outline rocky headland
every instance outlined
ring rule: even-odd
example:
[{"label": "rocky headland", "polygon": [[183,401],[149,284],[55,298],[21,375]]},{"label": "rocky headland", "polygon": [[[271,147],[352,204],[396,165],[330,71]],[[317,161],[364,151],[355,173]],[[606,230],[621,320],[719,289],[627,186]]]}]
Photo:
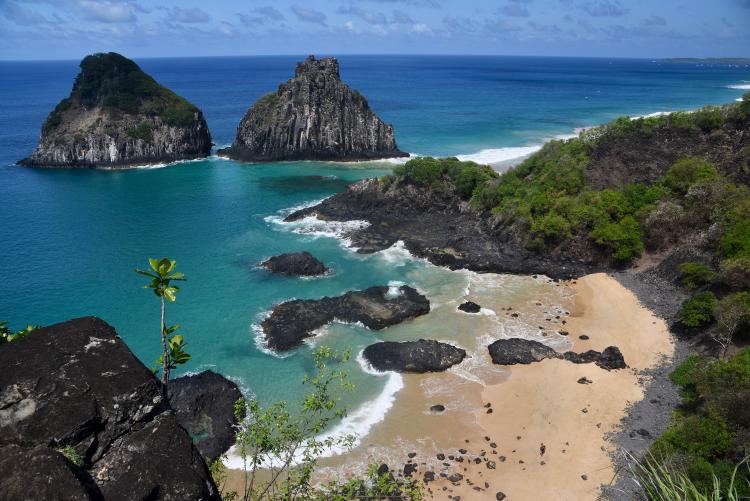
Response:
[{"label": "rocky headland", "polygon": [[363,358],[377,371],[391,371],[413,373],[441,372],[461,362],[466,356],[466,351],[453,345],[433,340],[420,339],[416,341],[396,342],[380,342],[366,347],[362,353]]},{"label": "rocky headland", "polygon": [[80,64],[81,70],[75,80],[70,96],[62,100],[49,115],[43,125],[38,147],[26,158],[18,162],[22,165],[36,167],[80,167],[119,168],[202,158],[209,155],[212,147],[211,137],[201,110],[162,85],[141,70],[136,63],[116,53],[104,53],[87,56]]},{"label": "rocky headland", "polygon": [[242,161],[253,162],[291,160],[318,160],[351,161],[409,156],[397,148],[392,126],[385,123],[373,112],[364,96],[341,81],[338,61],[334,58],[317,59],[312,55],[297,65],[294,78],[279,85],[278,89],[260,98],[248,110],[238,126],[236,139],[230,147],[218,151],[219,155]]},{"label": "rocky headland", "polygon": [[[0,499],[157,499],[172,500],[197,499],[220,501],[220,496],[202,456],[204,450],[211,455],[222,454],[230,442],[226,437],[234,423],[231,413],[238,391],[232,383],[213,373],[177,380],[172,394],[176,413],[162,397],[161,385],[151,371],[138,361],[109,324],[95,317],[86,317],[38,329],[25,338],[3,345],[0,352],[0,461],[3,471],[0,481]],[[196,446],[186,428],[191,429],[196,420],[203,420],[208,427]]]},{"label": "rocky headland", "polygon": [[408,286],[393,288],[386,286],[374,286],[362,291],[352,291],[337,297],[324,297],[320,299],[293,300],[282,303],[274,307],[269,317],[262,322],[262,327],[268,348],[281,351],[288,350],[298,345],[305,339],[314,335],[313,331],[333,321],[339,321],[351,323],[361,323],[366,327],[373,330],[381,330],[389,326],[429,313],[431,304],[428,299],[413,288]]},{"label": "rocky headland", "polygon": [[296,253],[287,253],[272,257],[260,264],[273,273],[288,276],[318,276],[327,273],[329,270],[322,262],[307,251]]}]

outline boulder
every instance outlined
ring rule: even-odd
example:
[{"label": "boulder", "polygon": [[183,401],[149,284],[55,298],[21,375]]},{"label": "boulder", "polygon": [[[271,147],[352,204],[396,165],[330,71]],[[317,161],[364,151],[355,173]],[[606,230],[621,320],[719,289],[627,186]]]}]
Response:
[{"label": "boulder", "polygon": [[458,306],[458,310],[468,313],[479,313],[481,309],[480,305],[471,301],[467,301]]},{"label": "boulder", "polygon": [[[4,486],[35,484],[40,479],[63,490],[52,496],[31,496],[30,499],[77,499],[78,492],[86,492],[93,499],[121,497],[125,491],[135,500],[157,496],[161,499],[219,499],[215,485],[201,456],[161,395],[161,385],[149,369],[136,359],[111,326],[96,317],[86,317],[35,330],[29,336],[0,346],[0,437],[1,457],[18,454],[17,446],[23,448],[25,455],[35,458],[37,470],[30,469],[25,460],[9,471],[4,469]],[[60,462],[60,455],[53,450],[65,447],[79,457],[81,465],[76,471]],[[81,485],[80,491],[72,485],[71,470]]]},{"label": "boulder", "polygon": [[187,430],[202,456],[214,461],[234,445],[236,428],[238,424],[234,411],[235,403],[243,396],[236,384],[215,372],[208,370],[195,375],[184,376],[173,380],[169,385],[169,402],[180,424]]},{"label": "boulder", "polygon": [[592,350],[580,353],[569,351],[560,353],[538,341],[516,338],[496,340],[488,348],[493,363],[500,365],[528,364],[550,358],[563,359],[577,364],[594,363],[605,370],[620,369],[627,367],[621,352],[616,346],[607,347],[603,352]]},{"label": "boulder", "polygon": [[289,350],[313,335],[313,331],[335,320],[353,323],[359,322],[369,329],[380,330],[408,319],[427,314],[430,310],[429,300],[410,286],[402,286],[395,288],[384,286],[374,286],[362,291],[352,291],[337,297],[325,297],[320,299],[294,300],[285,302],[275,306],[269,317],[261,323],[268,347],[277,350]]},{"label": "boulder", "polygon": [[70,95],[58,104],[43,124],[39,144],[29,157],[20,161],[21,165],[40,167],[86,167],[117,168],[208,157],[212,146],[211,137],[201,110],[145,74],[136,63],[116,53],[87,55],[80,64],[81,71],[76,78]]},{"label": "boulder", "polygon": [[324,274],[329,270],[323,263],[308,252],[306,251],[297,253],[287,253],[272,257],[261,264],[265,268],[274,273],[289,276],[315,276]]},{"label": "boulder", "polygon": [[466,356],[466,351],[449,344],[431,340],[421,339],[417,341],[397,342],[379,342],[365,348],[363,352],[364,359],[375,369],[379,371],[390,371],[416,373],[437,372],[443,371],[461,362]]},{"label": "boulder", "polygon": [[295,77],[259,99],[251,106],[239,124],[235,141],[230,147],[218,151],[218,155],[248,162],[290,160],[329,160],[348,161],[409,156],[397,148],[392,126],[385,123],[373,112],[364,96],[341,81],[338,61],[334,58],[317,59],[312,55],[296,65]]}]

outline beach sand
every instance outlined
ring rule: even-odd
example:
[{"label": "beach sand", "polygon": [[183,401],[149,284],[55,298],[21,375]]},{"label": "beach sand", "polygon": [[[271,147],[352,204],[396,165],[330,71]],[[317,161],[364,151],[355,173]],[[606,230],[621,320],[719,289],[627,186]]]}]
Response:
[{"label": "beach sand", "polygon": [[[496,492],[503,492],[509,500],[549,499],[570,500],[597,499],[600,484],[610,484],[615,474],[610,456],[612,449],[605,436],[616,429],[628,406],[642,398],[643,392],[637,373],[672,355],[674,346],[665,323],[640,305],[632,293],[604,273],[582,277],[571,285],[576,294],[574,306],[566,325],[576,351],[601,350],[613,344],[620,348],[630,369],[606,371],[593,364],[573,364],[564,360],[552,359],[525,366],[514,366],[507,381],[482,389],[482,402],[491,404],[493,412],[488,415],[483,407],[476,414],[479,427],[497,446],[493,451],[488,442],[477,452],[486,451],[486,457],[495,462],[495,469],[489,469],[483,457],[479,464],[464,462],[460,469],[464,477],[457,486],[443,478],[429,486],[437,499],[458,495],[463,499],[495,499]],[[592,384],[578,384],[580,377],[591,379]],[[474,487],[484,488],[484,481],[491,487],[478,492]],[[577,339],[582,334],[589,335],[589,341]],[[505,456],[504,462],[494,458]]]},{"label": "beach sand", "polygon": [[[600,485],[610,483],[615,474],[606,435],[616,429],[629,404],[643,398],[642,379],[637,374],[672,355],[674,347],[665,322],[640,305],[633,294],[603,272],[566,283],[557,283],[541,278],[475,275],[470,297],[494,312],[489,315],[473,316],[454,313],[456,304],[447,304],[409,326],[415,336],[427,336],[439,324],[450,325],[457,333],[452,339],[471,353],[473,358],[443,374],[402,374],[404,386],[384,420],[376,424],[351,452],[320,460],[316,478],[320,481],[360,474],[368,464],[387,463],[398,477],[406,466],[417,468],[412,478],[420,480],[434,472],[435,480],[427,483],[427,498],[494,499],[500,491],[510,500],[545,499],[593,500],[598,497]],[[576,364],[556,358],[525,366],[500,367],[492,364],[485,346],[497,338],[518,336],[543,341],[560,350],[602,350],[611,345],[619,346],[629,369],[606,371],[593,364]],[[445,404],[444,413],[429,412],[432,404]],[[237,471],[230,473],[230,485],[240,483]],[[577,383],[582,376],[591,380],[590,384]],[[567,331],[569,336],[560,336],[559,330]],[[577,338],[585,333],[589,340]]]}]

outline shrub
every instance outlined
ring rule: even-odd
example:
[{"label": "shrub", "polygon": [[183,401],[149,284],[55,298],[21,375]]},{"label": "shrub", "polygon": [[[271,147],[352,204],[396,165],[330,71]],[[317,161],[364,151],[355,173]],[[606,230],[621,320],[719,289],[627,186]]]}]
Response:
[{"label": "shrub", "polygon": [[750,256],[744,256],[722,260],[720,267],[720,278],[722,282],[734,288],[750,288]]},{"label": "shrub", "polygon": [[693,120],[696,126],[705,131],[707,131],[721,127],[724,123],[724,119],[721,108],[714,106],[708,106],[694,112],[693,113]]},{"label": "shrub", "polygon": [[696,288],[703,285],[711,283],[715,279],[717,275],[713,270],[704,264],[696,262],[684,262],[679,265],[678,269],[680,273],[680,280],[683,285],[689,288]]},{"label": "shrub", "polygon": [[699,157],[686,157],[675,162],[666,173],[663,180],[663,184],[668,188],[677,194],[684,195],[692,185],[702,181],[713,181],[718,177],[718,173],[714,165]]},{"label": "shrub", "polygon": [[728,227],[721,237],[719,247],[720,253],[725,257],[731,258],[734,257],[741,257],[750,258],[750,219],[740,219],[730,223]]},{"label": "shrub", "polygon": [[732,445],[732,435],[726,421],[723,417],[716,415],[703,416],[693,415],[678,420],[677,424],[666,431],[658,440],[664,442],[661,447],[667,450],[683,451],[702,458],[713,459],[729,452]]},{"label": "shrub", "polygon": [[153,140],[153,130],[151,125],[147,122],[143,121],[138,124],[137,126],[128,128],[126,132],[129,136],[133,138],[140,139],[150,144]]},{"label": "shrub", "polygon": [[644,248],[641,236],[640,228],[636,220],[631,216],[626,216],[618,222],[608,222],[599,224],[595,226],[590,235],[594,242],[608,250],[611,254],[615,261],[623,262],[628,261],[636,257],[642,252]]},{"label": "shrub", "polygon": [[679,322],[684,326],[695,329],[704,327],[711,323],[714,317],[714,313],[717,303],[716,296],[711,292],[701,292],[686,300],[681,306],[676,315]]},{"label": "shrub", "polygon": [[443,166],[439,160],[431,157],[423,157],[410,160],[403,165],[394,168],[394,175],[402,176],[407,180],[416,184],[431,186],[441,181],[443,174]]}]

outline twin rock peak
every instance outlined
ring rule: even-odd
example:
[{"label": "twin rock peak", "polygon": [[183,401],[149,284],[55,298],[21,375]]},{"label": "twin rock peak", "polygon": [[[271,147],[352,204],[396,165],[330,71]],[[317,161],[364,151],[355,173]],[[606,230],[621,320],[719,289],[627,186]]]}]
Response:
[{"label": "twin rock peak", "polygon": [[[134,62],[116,53],[88,55],[80,64],[81,71],[76,78],[70,96],[59,103],[43,124],[39,144],[29,157],[20,161],[21,165],[40,167],[84,167],[117,168],[203,158],[211,153],[211,136],[201,110],[151,78]],[[217,151],[220,156],[247,162],[261,162],[291,160],[322,160],[351,161],[409,156],[397,148],[392,126],[383,122],[372,110],[364,96],[341,81],[338,61],[334,58],[317,58],[311,56],[297,64],[295,76],[258,100],[250,107],[238,126],[236,139],[230,147]]]}]

